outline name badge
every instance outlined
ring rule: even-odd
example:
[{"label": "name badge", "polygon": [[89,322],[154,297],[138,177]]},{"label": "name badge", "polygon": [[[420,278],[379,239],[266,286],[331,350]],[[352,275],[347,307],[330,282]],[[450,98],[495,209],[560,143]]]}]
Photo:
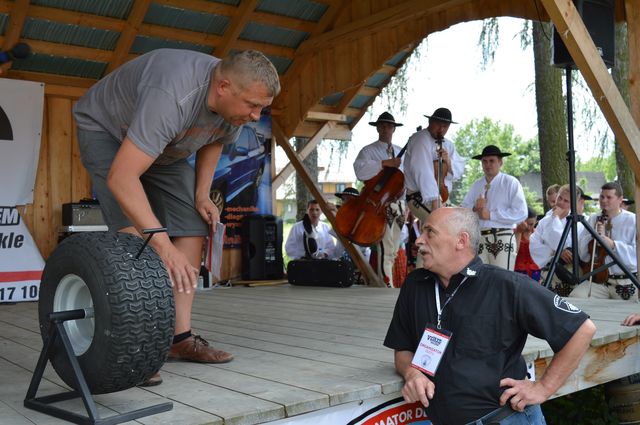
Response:
[{"label": "name badge", "polygon": [[430,376],[435,376],[437,369],[452,335],[451,332],[441,329],[437,330],[427,326],[412,360],[411,366],[425,373]]}]

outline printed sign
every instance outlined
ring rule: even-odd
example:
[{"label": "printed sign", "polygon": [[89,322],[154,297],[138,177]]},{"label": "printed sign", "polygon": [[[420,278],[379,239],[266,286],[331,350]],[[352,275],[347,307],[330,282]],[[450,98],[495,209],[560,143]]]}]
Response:
[{"label": "printed sign", "polygon": [[0,207],[0,302],[38,301],[39,286],[44,265],[44,261],[18,211],[15,207]]},{"label": "printed sign", "polygon": [[0,205],[25,205],[33,202],[33,193],[39,155],[44,101],[44,84],[0,78]]}]

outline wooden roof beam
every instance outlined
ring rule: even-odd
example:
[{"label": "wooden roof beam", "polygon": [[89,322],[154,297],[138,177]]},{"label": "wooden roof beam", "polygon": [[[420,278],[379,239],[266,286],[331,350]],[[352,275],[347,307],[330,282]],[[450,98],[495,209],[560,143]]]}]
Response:
[{"label": "wooden roof beam", "polygon": [[[29,7],[29,0],[15,0],[9,13],[9,17],[1,50],[6,51],[10,50],[19,40]],[[6,73],[11,67],[11,62],[0,65],[0,76]]]},{"label": "wooden roof beam", "polygon": [[150,6],[152,0],[136,0],[133,5],[125,26],[119,37],[114,53],[113,58],[107,67],[106,74],[111,72],[125,62],[138,31]]},{"label": "wooden roof beam", "polygon": [[371,33],[373,27],[377,30],[385,28],[396,26],[407,20],[413,20],[422,15],[447,8],[457,3],[464,3],[464,0],[411,0],[386,9],[377,13],[336,28],[331,31],[312,37],[302,43],[296,53],[301,55],[312,52],[327,46],[332,46],[336,40],[347,38],[358,38],[366,34]]},{"label": "wooden roof beam", "polygon": [[258,0],[246,0],[241,2],[234,14],[223,36],[219,47],[213,51],[216,56],[221,58],[227,56],[234,44],[237,40],[252,14],[258,4]]},{"label": "wooden roof beam", "polygon": [[[567,48],[583,76],[620,144],[622,150],[629,161],[631,167],[635,170],[640,170],[640,131],[597,50],[593,41],[586,28],[582,19],[572,2],[561,0],[542,0],[543,5],[551,17]],[[636,182],[640,177],[640,173],[636,171]]]}]

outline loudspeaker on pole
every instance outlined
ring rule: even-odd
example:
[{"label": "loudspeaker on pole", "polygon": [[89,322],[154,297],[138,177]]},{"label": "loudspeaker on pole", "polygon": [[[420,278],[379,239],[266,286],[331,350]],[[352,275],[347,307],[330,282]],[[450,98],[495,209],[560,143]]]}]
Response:
[{"label": "loudspeaker on pole", "polygon": [[[615,66],[615,12],[614,8],[615,0],[573,0],[574,4],[598,50],[607,68]],[[562,68],[570,67],[573,69],[578,69],[565,45],[560,35],[554,25],[553,34],[553,65]]]}]

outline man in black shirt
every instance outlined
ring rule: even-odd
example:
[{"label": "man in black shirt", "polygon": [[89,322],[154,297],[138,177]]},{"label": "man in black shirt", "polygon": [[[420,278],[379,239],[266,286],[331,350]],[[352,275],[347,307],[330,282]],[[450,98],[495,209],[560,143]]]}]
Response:
[{"label": "man in black shirt", "polygon": [[[480,237],[478,218],[472,211],[462,208],[443,208],[435,211],[428,218],[417,241],[424,266],[410,274],[402,287],[384,345],[395,350],[395,365],[398,372],[406,380],[402,392],[406,402],[421,401],[434,425],[476,423],[481,424],[498,423],[509,416],[509,423],[518,423],[518,415],[537,418],[536,424],[545,424],[539,405],[556,392],[578,365],[593,337],[596,328],[585,313],[523,275],[482,263],[476,255]],[[542,378],[536,382],[526,379],[526,366],[521,354],[528,334],[545,339],[556,353]],[[434,346],[429,340],[439,341]]]}]

